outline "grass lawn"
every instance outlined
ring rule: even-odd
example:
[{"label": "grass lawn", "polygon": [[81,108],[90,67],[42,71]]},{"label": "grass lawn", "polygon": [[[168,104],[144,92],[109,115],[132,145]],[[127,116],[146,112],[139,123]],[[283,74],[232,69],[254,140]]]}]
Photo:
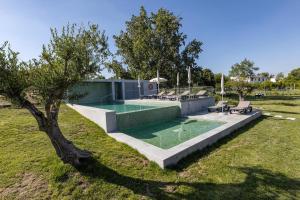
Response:
[{"label": "grass lawn", "polygon": [[66,106],[61,107],[60,124],[65,135],[79,146],[92,151],[96,160],[89,168],[79,171],[68,165],[64,165],[55,155],[54,150],[45,134],[38,131],[36,123],[26,110],[9,108],[0,109],[0,199],[128,199],[267,199],[300,199],[300,97],[296,98],[290,97],[282,99],[278,97],[274,100],[268,96],[263,100],[253,100],[254,105],[273,115],[297,118],[293,121],[280,118],[265,116],[231,135],[204,151],[195,153],[182,161],[175,169],[162,170],[155,164],[149,161],[131,148],[110,138],[97,126]]}]

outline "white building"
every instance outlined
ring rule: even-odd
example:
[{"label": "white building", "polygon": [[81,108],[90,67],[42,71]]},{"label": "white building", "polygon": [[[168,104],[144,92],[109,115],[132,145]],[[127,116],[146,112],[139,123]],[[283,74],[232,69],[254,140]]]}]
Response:
[{"label": "white building", "polygon": [[[256,76],[249,77],[245,79],[246,82],[253,83],[260,83],[268,80],[272,80],[267,77],[259,75],[254,75]],[[230,77],[230,80],[237,81],[239,80],[239,77]]]}]

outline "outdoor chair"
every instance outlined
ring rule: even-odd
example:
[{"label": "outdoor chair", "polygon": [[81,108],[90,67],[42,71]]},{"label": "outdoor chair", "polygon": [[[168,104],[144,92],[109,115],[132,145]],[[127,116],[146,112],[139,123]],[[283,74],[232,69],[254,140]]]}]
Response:
[{"label": "outdoor chair", "polygon": [[143,96],[143,98],[148,99],[157,98],[157,97],[162,95],[166,92],[163,91],[157,94],[147,95]]},{"label": "outdoor chair", "polygon": [[222,106],[223,108],[223,112],[226,112],[230,110],[230,108],[227,103],[227,101],[220,101],[214,106],[212,106],[208,107],[208,111],[211,112],[213,111],[222,112]]},{"label": "outdoor chair", "polygon": [[230,108],[229,112],[230,112],[231,115],[232,113],[233,112],[237,112],[245,114],[248,112],[252,112],[252,106],[250,106],[250,101],[240,101],[238,105],[236,107]]},{"label": "outdoor chair", "polygon": [[162,99],[162,98],[166,93],[167,92],[163,91],[161,92],[156,95],[155,94],[156,99]]},{"label": "outdoor chair", "polygon": [[188,98],[190,93],[187,89],[186,91],[185,91],[182,93],[178,95],[177,94],[177,99],[180,100],[184,100]]},{"label": "outdoor chair", "polygon": [[173,96],[174,98],[175,92],[176,91],[171,91],[165,95],[162,95],[162,99],[167,99],[172,100]]},{"label": "outdoor chair", "polygon": [[197,93],[191,96],[193,96],[193,98],[199,98],[201,96],[206,96],[207,92],[206,90],[199,90],[201,91],[197,91],[199,92]]}]

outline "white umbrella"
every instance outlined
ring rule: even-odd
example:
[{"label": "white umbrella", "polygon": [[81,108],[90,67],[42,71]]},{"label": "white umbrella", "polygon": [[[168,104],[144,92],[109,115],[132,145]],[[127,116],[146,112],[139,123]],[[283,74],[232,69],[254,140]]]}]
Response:
[{"label": "white umbrella", "polygon": [[164,78],[160,78],[159,75],[159,70],[157,70],[157,77],[150,80],[149,82],[156,82],[158,86],[157,90],[158,88],[158,94],[159,92],[159,85],[161,82],[165,82],[168,80]]},{"label": "white umbrella", "polygon": [[138,75],[138,85],[139,89],[141,86],[140,81],[140,77]]},{"label": "white umbrella", "polygon": [[140,81],[140,77],[138,75],[138,81],[139,95],[139,99],[141,95],[140,89],[141,85]]},{"label": "white umbrella", "polygon": [[159,87],[160,82],[159,78],[160,80],[159,74],[159,70],[157,70],[157,87],[158,85],[157,89],[157,93],[159,93]]},{"label": "white umbrella", "polygon": [[189,93],[191,93],[190,89],[191,79],[191,69],[189,65],[188,72],[188,79],[189,89]]},{"label": "white umbrella", "polygon": [[179,71],[177,74],[177,95],[179,92]]},{"label": "white umbrella", "polygon": [[[224,76],[222,72],[221,81],[221,90],[220,94],[222,95],[222,103],[223,101],[223,95],[225,94],[224,87]],[[223,111],[223,102],[222,104],[222,113]]]},{"label": "white umbrella", "polygon": [[168,80],[164,78],[159,78],[159,80],[156,78],[152,78],[154,79],[149,80],[149,82],[153,82],[158,83],[166,82]]}]

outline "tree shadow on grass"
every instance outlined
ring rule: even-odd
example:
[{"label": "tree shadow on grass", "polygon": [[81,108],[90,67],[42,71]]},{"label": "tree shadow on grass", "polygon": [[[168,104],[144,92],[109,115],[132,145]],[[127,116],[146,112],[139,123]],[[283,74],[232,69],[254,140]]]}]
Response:
[{"label": "tree shadow on grass", "polygon": [[252,96],[248,96],[246,97],[248,100],[255,101],[272,100],[299,100],[300,98],[300,96],[293,95],[291,96],[268,96],[260,97],[260,98]]},{"label": "tree shadow on grass", "polygon": [[88,168],[82,169],[79,170],[82,175],[89,177],[92,181],[96,179],[100,179],[112,184],[126,188],[137,194],[155,199],[233,199],[276,199],[280,197],[291,199],[295,199],[300,192],[300,179],[292,179],[280,173],[276,173],[269,170],[254,166],[252,167],[235,167],[234,169],[246,175],[246,177],[240,182],[220,184],[211,182],[190,182],[180,181],[172,182],[156,180],[149,180],[123,175],[112,169],[103,165],[96,160],[92,160]]},{"label": "tree shadow on grass", "polygon": [[300,112],[294,112],[288,111],[274,110],[265,109],[264,112],[280,113],[287,114],[300,114]]}]

